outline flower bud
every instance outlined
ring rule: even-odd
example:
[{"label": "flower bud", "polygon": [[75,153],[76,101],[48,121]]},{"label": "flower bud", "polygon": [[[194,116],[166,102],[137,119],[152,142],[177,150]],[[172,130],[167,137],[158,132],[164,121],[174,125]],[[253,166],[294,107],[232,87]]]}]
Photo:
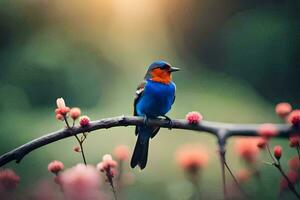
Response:
[{"label": "flower bud", "polygon": [[292,106],[289,103],[283,102],[282,103],[278,103],[276,106],[275,110],[278,116],[279,116],[283,118],[284,118],[289,115],[289,114],[292,110]]},{"label": "flower bud", "polygon": [[84,127],[88,126],[90,122],[90,118],[87,116],[82,116],[80,119],[80,124],[83,128]]},{"label": "flower bud", "polygon": [[75,107],[71,109],[70,112],[70,117],[74,120],[75,120],[79,117],[80,117],[81,114],[81,110],[79,108]]},{"label": "flower bud", "polygon": [[65,102],[63,98],[59,98],[56,100],[57,108],[62,108],[66,107]]},{"label": "flower bud", "polygon": [[282,150],[281,146],[278,145],[274,147],[274,154],[275,158],[279,161],[282,155]]}]

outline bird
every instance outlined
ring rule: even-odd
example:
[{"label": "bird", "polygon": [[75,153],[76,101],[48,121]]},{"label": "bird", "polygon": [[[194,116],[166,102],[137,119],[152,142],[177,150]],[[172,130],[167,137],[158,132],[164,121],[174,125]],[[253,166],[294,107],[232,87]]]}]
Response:
[{"label": "bird", "polygon": [[134,116],[140,116],[144,117],[144,124],[136,126],[135,130],[135,134],[137,138],[136,144],[133,153],[130,164],[133,169],[138,165],[141,170],[145,168],[147,163],[148,157],[149,140],[155,136],[159,132],[160,127],[152,127],[148,126],[148,119],[151,118],[165,117],[165,119],[169,121],[171,129],[172,123],[170,118],[165,114],[169,112],[175,100],[175,96],[176,86],[172,79],[172,73],[180,70],[179,68],[173,67],[167,61],[159,60],[154,62],[149,66],[143,81],[137,88],[136,92],[136,96],[134,100]]}]

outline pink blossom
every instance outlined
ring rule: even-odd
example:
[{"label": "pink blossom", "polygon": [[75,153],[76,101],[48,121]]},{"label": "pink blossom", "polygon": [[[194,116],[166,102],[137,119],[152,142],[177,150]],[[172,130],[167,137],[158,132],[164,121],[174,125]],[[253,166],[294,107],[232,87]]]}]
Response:
[{"label": "pink blossom", "polygon": [[300,110],[296,110],[292,111],[289,115],[287,120],[289,123],[294,125],[295,126],[299,126],[300,124]]},{"label": "pink blossom", "polygon": [[186,120],[191,124],[196,124],[202,121],[203,117],[199,112],[193,111],[194,112],[189,112],[186,116]]},{"label": "pink blossom", "polygon": [[71,109],[70,112],[70,117],[74,120],[75,120],[80,117],[81,113],[81,112],[80,108],[76,107],[75,107]]},{"label": "pink blossom", "polygon": [[60,171],[64,169],[64,164],[60,161],[55,160],[48,164],[48,171],[54,173],[54,174],[58,174]]},{"label": "pink blossom", "polygon": [[0,171],[0,190],[11,190],[16,188],[20,181],[20,178],[13,170],[9,169],[5,169]]},{"label": "pink blossom", "polygon": [[88,126],[90,122],[90,118],[87,116],[83,116],[81,117],[80,118],[80,124],[83,128],[84,127]]},{"label": "pink blossom", "polygon": [[259,150],[257,146],[258,142],[257,138],[249,137],[243,137],[245,138],[240,138],[235,140],[235,152],[248,163],[252,163],[256,161],[259,153]]},{"label": "pink blossom", "polygon": [[278,103],[276,106],[275,110],[277,114],[278,115],[283,118],[287,117],[292,110],[292,106],[289,103],[285,102],[281,102],[283,103]]},{"label": "pink blossom", "polygon": [[278,131],[276,127],[272,124],[269,124],[265,123],[267,124],[263,124],[259,127],[258,132],[258,134],[267,139],[271,139],[269,138],[276,136],[278,133]]},{"label": "pink blossom", "polygon": [[179,148],[176,153],[176,160],[179,166],[184,170],[190,173],[196,173],[201,169],[207,165],[208,161],[208,156],[207,152],[205,148],[199,145],[189,144],[188,144]]},{"label": "pink blossom", "polygon": [[300,161],[298,156],[296,156],[292,157],[288,162],[288,165],[290,169],[295,171],[299,171],[300,167]]},{"label": "pink blossom", "polygon": [[236,174],[236,179],[237,179],[239,183],[243,183],[249,180],[249,179],[251,175],[250,171],[246,169],[240,169]]},{"label": "pink blossom", "polygon": [[129,149],[127,146],[123,145],[121,145],[117,146],[114,150],[114,156],[118,159],[116,160],[123,161],[128,161],[129,159],[130,154]]},{"label": "pink blossom", "polygon": [[289,141],[290,148],[291,147],[299,147],[300,143],[300,133],[298,134],[292,134],[289,138],[290,143]]},{"label": "pink blossom", "polygon": [[[294,185],[298,183],[300,179],[299,178],[299,174],[297,172],[293,171],[288,171],[290,172],[286,172],[288,173],[286,174],[291,183]],[[284,191],[284,190],[288,189],[288,183],[287,181],[283,176],[280,181],[280,191]]]},{"label": "pink blossom", "polygon": [[99,193],[100,179],[100,175],[98,171],[97,171],[95,167],[88,165],[87,166],[83,164],[77,164],[77,165],[61,173],[59,181],[66,198],[69,200],[99,200],[100,192]]}]

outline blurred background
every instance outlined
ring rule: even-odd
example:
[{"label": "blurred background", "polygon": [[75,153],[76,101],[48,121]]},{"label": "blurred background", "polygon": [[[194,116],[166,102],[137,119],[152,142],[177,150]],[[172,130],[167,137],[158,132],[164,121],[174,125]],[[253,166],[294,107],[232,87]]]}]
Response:
[{"label": "blurred background", "polygon": [[[172,118],[184,118],[187,112],[195,110],[201,112],[206,120],[243,123],[281,122],[273,111],[277,102],[286,101],[299,108],[300,104],[300,59],[299,55],[300,43],[300,0],[223,0],[171,0],[71,0],[1,0],[0,5],[0,154],[4,153],[30,140],[63,127],[63,123],[55,119],[54,111],[56,98],[63,97],[69,107],[77,106],[93,120],[122,114],[131,115],[133,111],[133,100],[136,86],[143,78],[147,67],[154,60],[162,59],[183,70],[172,76],[177,85],[177,99],[169,115]],[[126,199],[188,199],[191,186],[175,163],[174,154],[177,148],[186,143],[199,143],[208,148],[209,158],[208,167],[202,170],[201,189],[204,199],[222,199],[221,175],[215,138],[208,134],[196,134],[192,132],[162,129],[160,133],[150,144],[149,163],[145,171],[133,170],[136,182],[126,190]],[[81,161],[80,156],[71,151],[76,142],[75,138],[68,138],[40,149],[27,156],[19,166],[14,163],[9,164],[21,177],[19,192],[35,186],[34,182],[53,177],[47,171],[47,164],[54,159],[62,160],[68,168]],[[96,164],[105,153],[110,153],[117,144],[125,144],[133,147],[135,142],[134,127],[122,127],[90,133],[86,144],[87,158],[89,163]],[[244,186],[257,199],[269,198],[276,199],[280,175],[269,166],[261,164],[263,189],[254,183]],[[234,172],[244,166],[233,151],[233,139],[228,142],[228,162]],[[284,149],[283,163],[295,153],[288,145],[288,140],[273,140],[272,144],[282,144]]]}]

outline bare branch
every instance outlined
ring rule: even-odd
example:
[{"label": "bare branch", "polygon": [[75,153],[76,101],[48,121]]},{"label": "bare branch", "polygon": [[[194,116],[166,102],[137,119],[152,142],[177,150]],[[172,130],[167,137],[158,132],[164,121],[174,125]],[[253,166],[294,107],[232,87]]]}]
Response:
[{"label": "bare branch", "polygon": [[[69,137],[85,132],[91,132],[100,129],[106,129],[114,127],[125,126],[130,126],[143,125],[144,121],[142,117],[122,116],[118,116],[120,117],[108,118],[91,122],[89,126],[85,127],[76,126],[72,128],[68,128],[57,131],[43,136],[39,138],[33,140],[17,148],[0,156],[0,167],[14,160],[18,163],[22,160],[22,158],[32,151],[41,147],[65,138]],[[176,129],[180,129],[191,130],[210,133],[215,135],[219,140],[221,136],[224,141],[231,136],[257,136],[257,131],[260,125],[258,124],[234,124],[214,122],[204,121],[198,124],[190,124],[185,120],[180,120],[176,119],[172,121],[172,128]],[[298,129],[300,128],[292,127],[289,125],[283,124],[274,124],[279,132],[278,137],[288,138],[289,134],[300,130]],[[169,126],[170,124],[168,120],[160,119],[149,119],[148,126],[157,126],[165,128],[170,128]],[[221,135],[222,132],[225,132],[225,135]]]}]

